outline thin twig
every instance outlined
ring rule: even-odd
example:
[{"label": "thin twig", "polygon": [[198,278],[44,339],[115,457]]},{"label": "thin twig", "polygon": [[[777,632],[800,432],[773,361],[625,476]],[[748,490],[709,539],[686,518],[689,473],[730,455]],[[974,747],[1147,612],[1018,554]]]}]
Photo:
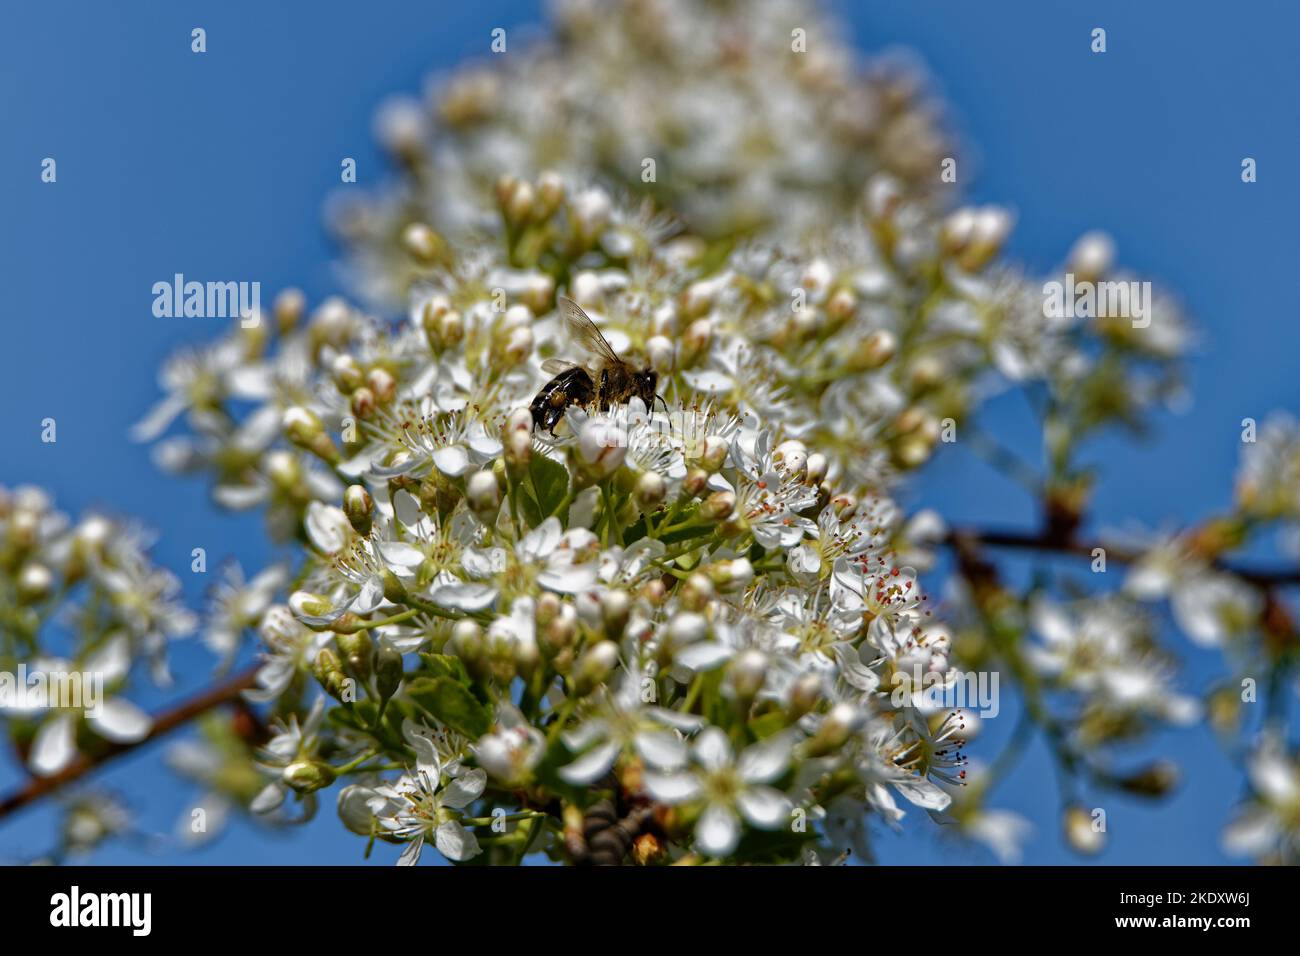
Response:
[{"label": "thin twig", "polygon": [[154,717],[150,732],[141,740],[128,743],[107,743],[104,749],[93,756],[80,755],[61,771],[50,776],[34,778],[24,786],[0,798],[0,819],[84,776],[114,758],[143,746],[207,711],[238,699],[243,691],[253,686],[258,667],[255,666],[205,690]]},{"label": "thin twig", "polygon": [[[1091,558],[1097,548],[1104,549],[1106,559],[1125,564],[1132,564],[1144,558],[1141,553],[1096,542],[1091,543],[1060,539],[1047,534],[972,528],[955,528],[948,533],[944,543],[954,546],[962,541],[988,547],[1051,552]],[[1266,569],[1245,568],[1216,560],[1210,563],[1216,568],[1262,587],[1300,584],[1300,568]]]}]

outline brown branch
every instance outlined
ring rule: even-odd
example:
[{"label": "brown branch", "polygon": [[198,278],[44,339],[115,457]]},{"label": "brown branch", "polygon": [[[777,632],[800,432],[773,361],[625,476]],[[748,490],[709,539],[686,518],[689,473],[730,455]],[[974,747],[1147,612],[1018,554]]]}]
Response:
[{"label": "brown branch", "polygon": [[[1091,558],[1095,549],[1100,548],[1104,550],[1106,558],[1124,564],[1133,564],[1143,557],[1142,553],[1114,547],[1097,542],[1085,543],[1057,535],[972,528],[956,528],[948,533],[945,543],[951,546],[978,545],[989,547],[1047,552]],[[1212,566],[1263,588],[1300,584],[1300,568],[1268,569],[1244,568],[1215,559]]]},{"label": "brown branch", "polygon": [[0,819],[84,776],[115,757],[130,752],[151,742],[205,712],[226,703],[238,701],[242,692],[253,686],[258,667],[254,666],[192,697],[157,715],[148,734],[139,741],[128,743],[106,743],[105,748],[92,756],[80,755],[64,769],[50,776],[34,778],[24,786],[0,798]]}]

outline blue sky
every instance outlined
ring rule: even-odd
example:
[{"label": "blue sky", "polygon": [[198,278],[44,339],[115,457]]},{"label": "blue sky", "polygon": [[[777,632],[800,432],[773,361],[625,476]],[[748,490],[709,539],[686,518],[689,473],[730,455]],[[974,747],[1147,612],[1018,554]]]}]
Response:
[{"label": "blue sky", "polygon": [[[0,10],[0,285],[4,292],[4,400],[0,418],[0,484],[38,483],[51,488],[68,511],[99,505],[144,517],[158,530],[157,559],[183,569],[193,546],[256,569],[269,557],[256,520],[215,513],[201,485],[167,478],[124,436],[156,397],[155,368],[174,347],[211,338],[215,320],[154,318],[151,284],[174,274],[257,279],[266,292],[298,284],[313,301],[340,288],[320,216],[344,156],[356,157],[361,185],[374,185],[385,173],[370,130],[374,109],[387,93],[418,91],[426,73],[484,52],[491,29],[539,24],[538,3],[426,4],[329,0],[301,8],[239,0],[216,4],[49,2]],[[1148,524],[1194,521],[1228,501],[1241,421],[1280,406],[1300,411],[1292,295],[1300,188],[1290,168],[1299,146],[1293,42],[1300,19],[1293,3],[1265,0],[1231,12],[1208,2],[962,2],[954,0],[837,4],[859,50],[909,46],[926,62],[966,144],[960,176],[974,200],[1010,204],[1019,217],[1011,251],[1036,268],[1058,263],[1080,232],[1104,227],[1116,238],[1122,261],[1177,290],[1202,333],[1189,379],[1196,400],[1188,413],[1160,416],[1157,435],[1143,445],[1102,441],[1091,452],[1106,468],[1096,504],[1104,525],[1130,516]],[[1240,793],[1240,782],[1203,732],[1160,740],[1183,765],[1187,781],[1176,798],[1155,806],[1106,798],[1113,840],[1100,863],[1218,863],[1217,831]],[[175,862],[360,862],[361,843],[338,827],[330,804],[315,825],[275,839],[241,824],[212,846]],[[1033,505],[985,467],[955,451],[908,499],[969,520],[1030,523]],[[1045,755],[1036,747],[998,794],[997,803],[1027,815],[1038,828],[1027,862],[1075,862],[1057,836],[1055,787]],[[125,760],[101,778],[124,793],[150,829],[168,829],[191,795],[160,770],[157,750]],[[884,863],[986,862],[990,857],[939,841],[922,814],[913,813],[903,835],[880,838]],[[0,860],[47,846],[51,814],[36,809],[0,824]],[[1033,441],[1015,407],[994,406],[990,424],[1011,443]],[[210,659],[195,645],[176,656],[179,678],[199,682]],[[98,863],[151,861],[140,848],[116,846],[93,856]],[[1189,653],[1191,687],[1212,673],[1213,656]],[[1012,723],[1008,714],[974,748],[992,754]],[[1088,34],[1098,25],[1108,32],[1108,52],[1091,54]],[[39,182],[40,160],[58,159],[58,184]],[[40,443],[40,421],[58,419],[58,444]],[[208,53],[190,53],[190,29],[207,29]],[[1258,160],[1259,182],[1239,181],[1245,155]],[[191,599],[200,601],[206,583],[185,574]]]}]

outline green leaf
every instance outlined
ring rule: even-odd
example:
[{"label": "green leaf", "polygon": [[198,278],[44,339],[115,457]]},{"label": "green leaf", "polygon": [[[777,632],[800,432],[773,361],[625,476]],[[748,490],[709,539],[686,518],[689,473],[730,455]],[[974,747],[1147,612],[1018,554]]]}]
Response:
[{"label": "green leaf", "polygon": [[[540,513],[541,520],[556,513],[565,498],[569,485],[569,474],[564,465],[541,454],[535,454],[530,462],[529,476]],[[564,516],[558,516],[563,520]]]},{"label": "green leaf", "polygon": [[471,738],[477,738],[488,732],[491,724],[491,715],[487,707],[480,703],[462,683],[450,677],[443,676],[435,678],[421,677],[408,681],[407,688],[411,697],[418,705],[445,725],[462,733]]},{"label": "green leaf", "polygon": [[431,678],[447,677],[463,684],[469,684],[469,678],[462,662],[458,657],[451,655],[428,653],[422,653],[418,655],[426,666]]},{"label": "green leaf", "polygon": [[769,737],[784,729],[787,725],[786,715],[779,711],[773,711],[754,718],[748,722],[748,727],[757,739],[761,740]]}]

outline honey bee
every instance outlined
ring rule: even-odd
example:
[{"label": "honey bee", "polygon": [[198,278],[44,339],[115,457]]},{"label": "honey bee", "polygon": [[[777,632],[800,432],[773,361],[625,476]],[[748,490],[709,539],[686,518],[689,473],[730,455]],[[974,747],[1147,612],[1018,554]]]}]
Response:
[{"label": "honey bee", "polygon": [[636,395],[650,408],[656,399],[657,372],[648,368],[638,370],[617,354],[597,327],[577,303],[561,296],[557,304],[572,338],[589,353],[593,361],[592,370],[579,364],[550,358],[542,364],[542,369],[554,376],[536,395],[530,406],[534,427],[553,432],[569,405],[597,404],[603,411]]}]

